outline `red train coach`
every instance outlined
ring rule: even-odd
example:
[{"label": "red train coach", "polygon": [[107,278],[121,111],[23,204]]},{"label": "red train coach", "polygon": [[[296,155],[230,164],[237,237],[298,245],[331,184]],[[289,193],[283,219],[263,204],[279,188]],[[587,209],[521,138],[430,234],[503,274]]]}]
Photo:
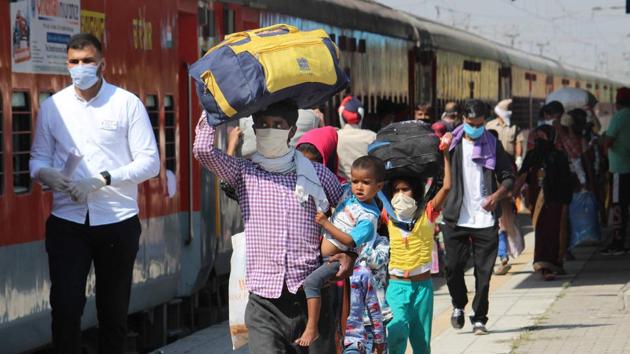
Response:
[{"label": "red train coach", "polygon": [[[16,353],[35,349],[50,342],[48,294],[50,286],[44,242],[44,224],[50,211],[51,193],[29,178],[28,160],[38,109],[41,102],[71,83],[65,68],[65,41],[74,33],[85,31],[95,34],[104,43],[105,79],[135,94],[145,103],[159,147],[161,166],[159,175],[140,185],[139,201],[143,232],[134,272],[134,280],[130,310],[130,328],[135,335],[140,350],[160,345],[188,329],[226,318],[226,280],[215,275],[215,257],[224,239],[241,223],[229,221],[239,217],[233,206],[225,206],[213,176],[201,171],[191,155],[193,133],[200,111],[191,90],[186,67],[200,56],[198,33],[204,33],[202,48],[219,41],[226,33],[258,27],[257,11],[230,4],[214,3],[200,7],[196,0],[14,0],[0,2],[0,339],[0,353]],[[83,328],[90,328],[96,324],[93,293],[94,280],[92,274],[88,282],[88,301],[84,314]],[[221,224],[221,212],[230,212]],[[186,296],[186,301],[171,300]]]}]

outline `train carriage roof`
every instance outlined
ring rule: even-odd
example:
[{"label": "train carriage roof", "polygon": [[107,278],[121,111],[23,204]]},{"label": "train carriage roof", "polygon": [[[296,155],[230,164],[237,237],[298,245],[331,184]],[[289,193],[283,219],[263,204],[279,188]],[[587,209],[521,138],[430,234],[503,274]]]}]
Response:
[{"label": "train carriage roof", "polygon": [[556,60],[522,51],[487,39],[472,33],[394,9],[373,0],[257,0],[250,1],[240,0],[228,0],[228,2],[240,3],[270,11],[293,16],[344,28],[360,30],[413,41],[423,49],[449,51],[484,59],[497,61],[506,66],[515,66],[542,73],[575,79],[620,84],[600,74],[564,65]]},{"label": "train carriage roof", "polygon": [[[339,27],[360,30],[408,40],[414,40],[416,35],[413,27],[400,12],[377,2],[369,0],[310,0],[306,1],[284,0],[257,0],[245,2],[248,4],[264,10],[306,19]],[[246,1],[228,0],[228,2],[241,3]]]}]

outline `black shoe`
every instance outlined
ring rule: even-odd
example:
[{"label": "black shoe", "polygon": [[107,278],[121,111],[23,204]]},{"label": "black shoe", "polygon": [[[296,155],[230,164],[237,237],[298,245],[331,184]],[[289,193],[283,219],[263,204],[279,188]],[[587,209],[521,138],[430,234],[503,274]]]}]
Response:
[{"label": "black shoe", "polygon": [[476,335],[484,335],[488,334],[488,331],[485,325],[481,322],[476,322],[474,323],[473,324],[473,334]]},{"label": "black shoe", "polygon": [[460,329],[463,328],[465,322],[464,311],[463,309],[455,308],[454,307],[451,318],[451,323],[452,327],[456,329]]}]

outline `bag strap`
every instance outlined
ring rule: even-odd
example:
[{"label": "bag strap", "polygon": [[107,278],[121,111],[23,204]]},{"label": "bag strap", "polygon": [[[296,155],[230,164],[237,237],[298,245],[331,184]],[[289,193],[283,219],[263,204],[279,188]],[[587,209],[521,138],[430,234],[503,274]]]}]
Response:
[{"label": "bag strap", "polygon": [[259,37],[258,33],[271,32],[283,29],[290,33],[295,33],[299,30],[294,26],[289,25],[285,24],[278,24],[274,25],[257,29],[248,31],[244,31],[226,35],[225,40],[230,42],[230,43],[238,41],[247,38],[254,40]]},{"label": "bag strap", "polygon": [[399,219],[396,215],[392,206],[382,191],[377,192],[377,196],[382,203],[384,208],[387,212],[388,216],[394,225],[410,233],[415,227],[416,220],[409,222],[403,221]]}]

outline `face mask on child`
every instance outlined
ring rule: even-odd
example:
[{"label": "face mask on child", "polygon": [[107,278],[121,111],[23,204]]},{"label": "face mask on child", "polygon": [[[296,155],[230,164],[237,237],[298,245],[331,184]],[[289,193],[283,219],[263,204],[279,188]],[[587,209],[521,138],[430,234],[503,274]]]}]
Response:
[{"label": "face mask on child", "polygon": [[391,203],[399,217],[405,220],[409,220],[413,218],[417,209],[416,200],[402,193],[398,193],[393,196]]},{"label": "face mask on child", "polygon": [[266,158],[271,159],[280,157],[285,155],[291,150],[288,146],[288,137],[290,130],[269,128],[264,129],[256,129],[256,135],[257,151]]}]

